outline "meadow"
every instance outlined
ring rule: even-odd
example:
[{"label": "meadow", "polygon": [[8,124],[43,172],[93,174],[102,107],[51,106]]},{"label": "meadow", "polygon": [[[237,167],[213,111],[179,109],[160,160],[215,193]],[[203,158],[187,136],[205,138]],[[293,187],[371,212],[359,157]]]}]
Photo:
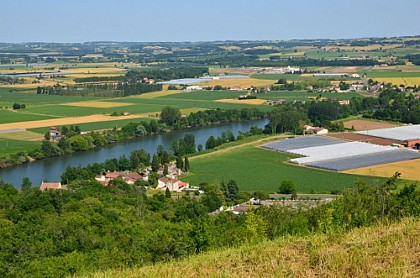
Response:
[{"label": "meadow", "polygon": [[81,276],[95,278],[136,277],[252,277],[393,277],[417,277],[418,271],[418,235],[420,231],[419,219],[405,218],[401,222],[389,224],[378,224],[372,227],[357,228],[349,232],[335,235],[319,233],[308,236],[287,236],[271,241],[265,241],[257,243],[248,243],[238,247],[212,251],[183,259],[164,263],[158,263],[150,266],[102,271]]},{"label": "meadow", "polygon": [[246,145],[238,148],[211,153],[202,157],[196,156],[190,159],[191,173],[181,179],[191,183],[191,185],[197,185],[203,182],[214,183],[218,184],[224,181],[235,180],[241,190],[248,191],[261,191],[272,193],[277,191],[282,181],[287,180],[291,180],[295,182],[298,193],[329,193],[333,190],[340,190],[346,188],[353,187],[358,179],[371,183],[377,182],[378,178],[345,174],[320,170],[298,166],[287,163],[287,160],[293,157],[291,155],[267,150],[250,145]]},{"label": "meadow", "polygon": [[34,141],[18,140],[4,139],[0,138],[0,152],[1,156],[9,155],[14,154],[21,152],[27,152],[35,149],[40,147],[41,145],[41,141]]},{"label": "meadow", "polygon": [[32,121],[48,119],[52,118],[53,117],[42,115],[35,115],[27,113],[24,113],[27,111],[20,111],[18,112],[10,110],[0,110],[0,124],[8,123],[21,122],[28,121]]}]

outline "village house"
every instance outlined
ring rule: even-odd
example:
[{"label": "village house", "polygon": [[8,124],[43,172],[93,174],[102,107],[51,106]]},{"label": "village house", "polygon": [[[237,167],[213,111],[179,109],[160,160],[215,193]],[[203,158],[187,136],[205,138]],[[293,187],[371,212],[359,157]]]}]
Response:
[{"label": "village house", "polygon": [[350,100],[340,100],[338,101],[340,105],[349,105],[350,104]]},{"label": "village house", "polygon": [[183,191],[187,188],[189,188],[189,184],[188,182],[184,182],[176,179],[168,179],[163,177],[163,178],[158,179],[158,184],[157,189],[160,190],[164,190],[169,189],[169,191],[179,192]]},{"label": "village house", "polygon": [[287,101],[283,99],[278,99],[280,100],[268,100],[267,99],[266,104],[271,105],[277,105],[286,103]]},{"label": "village house", "polygon": [[42,181],[39,188],[42,191],[49,190],[53,190],[62,189],[62,187],[61,182],[46,182]]},{"label": "village house", "polygon": [[52,140],[59,140],[61,138],[61,134],[59,130],[57,130],[59,129],[55,127],[51,127],[49,131],[50,136]]},{"label": "village house", "polygon": [[350,90],[353,91],[361,91],[363,89],[364,85],[362,84],[353,84],[350,86]]},{"label": "village house", "polygon": [[328,134],[328,129],[320,127],[313,127],[309,125],[305,125],[304,128],[304,134],[312,134],[317,135]]},{"label": "village house", "polygon": [[95,180],[96,180],[103,185],[106,186],[113,180],[120,178],[125,182],[128,184],[133,184],[138,180],[142,180],[147,181],[148,179],[148,175],[141,175],[137,173],[133,172],[107,172],[104,176],[103,174],[95,176]]}]

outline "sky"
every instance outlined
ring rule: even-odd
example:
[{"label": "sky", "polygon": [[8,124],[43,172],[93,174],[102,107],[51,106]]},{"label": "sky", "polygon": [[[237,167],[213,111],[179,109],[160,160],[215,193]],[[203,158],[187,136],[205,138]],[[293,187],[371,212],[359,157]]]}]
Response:
[{"label": "sky", "polygon": [[120,0],[70,0],[0,0],[0,11],[1,24],[0,33],[0,42],[68,42],[113,41],[147,42],[170,41],[258,40],[318,39],[322,38],[329,39],[420,35],[420,0],[354,0],[350,1],[336,0],[261,0],[257,1],[245,0]]}]

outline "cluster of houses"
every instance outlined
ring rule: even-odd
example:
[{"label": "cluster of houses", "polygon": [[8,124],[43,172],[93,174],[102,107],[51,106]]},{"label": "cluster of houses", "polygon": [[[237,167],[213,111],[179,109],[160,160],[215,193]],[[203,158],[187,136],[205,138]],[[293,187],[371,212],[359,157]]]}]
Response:
[{"label": "cluster of houses", "polygon": [[[103,173],[96,176],[94,179],[104,186],[110,186],[114,180],[119,179],[123,180],[127,184],[131,185],[135,184],[137,180],[147,181],[149,180],[149,176],[152,172],[152,170],[149,166],[143,173],[132,172],[128,171],[116,171]],[[165,191],[167,188],[169,191],[180,192],[190,188],[189,183],[178,180],[179,176],[183,174],[182,170],[178,169],[174,164],[170,163],[168,166],[168,172],[165,176],[158,179],[158,185],[155,189]],[[60,183],[62,182],[46,182],[42,181],[40,185],[40,190],[43,191],[50,189],[50,190],[65,189],[65,186]],[[164,170],[162,166],[157,172],[159,175],[163,176]]]},{"label": "cluster of houses", "polygon": [[[137,180],[147,181],[149,180],[149,176],[152,172],[152,170],[149,166],[144,172],[140,174],[135,172],[130,172],[126,171],[122,172],[109,172],[101,174],[96,176],[95,179],[103,185],[108,186],[113,180],[117,179],[121,179],[128,184],[134,184]],[[189,183],[179,180],[178,177],[183,174],[182,170],[177,168],[174,164],[170,163],[168,166],[168,172],[165,176],[158,179],[157,190],[166,190],[167,188],[171,191],[180,192],[184,190],[189,187]],[[159,175],[163,176],[164,168],[160,167],[157,172]]]},{"label": "cluster of houses", "polygon": [[309,125],[305,125],[304,128],[304,134],[313,135],[319,135],[328,134],[328,129],[320,127],[313,127]]}]

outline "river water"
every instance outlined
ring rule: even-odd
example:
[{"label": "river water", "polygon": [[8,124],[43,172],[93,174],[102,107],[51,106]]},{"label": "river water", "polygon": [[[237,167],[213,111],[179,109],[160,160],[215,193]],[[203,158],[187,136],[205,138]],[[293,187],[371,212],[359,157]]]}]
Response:
[{"label": "river water", "polygon": [[116,158],[122,155],[129,156],[131,151],[142,148],[153,155],[156,151],[158,145],[162,145],[165,149],[170,150],[173,141],[184,137],[185,134],[194,134],[196,141],[196,145],[200,144],[204,145],[209,136],[220,136],[223,131],[230,131],[236,136],[240,131],[243,132],[249,131],[252,126],[256,126],[262,129],[269,121],[265,119],[248,122],[232,123],[224,125],[215,126],[178,131],[170,133],[160,134],[142,137],[131,141],[113,144],[102,148],[95,149],[90,151],[75,153],[58,157],[50,158],[8,168],[0,169],[0,178],[9,183],[13,183],[16,187],[20,187],[23,177],[29,177],[34,186],[39,186],[41,181],[46,180],[51,181],[60,181],[60,176],[67,166],[71,165],[75,166],[80,165],[84,166],[96,162],[102,162],[107,159]]}]

